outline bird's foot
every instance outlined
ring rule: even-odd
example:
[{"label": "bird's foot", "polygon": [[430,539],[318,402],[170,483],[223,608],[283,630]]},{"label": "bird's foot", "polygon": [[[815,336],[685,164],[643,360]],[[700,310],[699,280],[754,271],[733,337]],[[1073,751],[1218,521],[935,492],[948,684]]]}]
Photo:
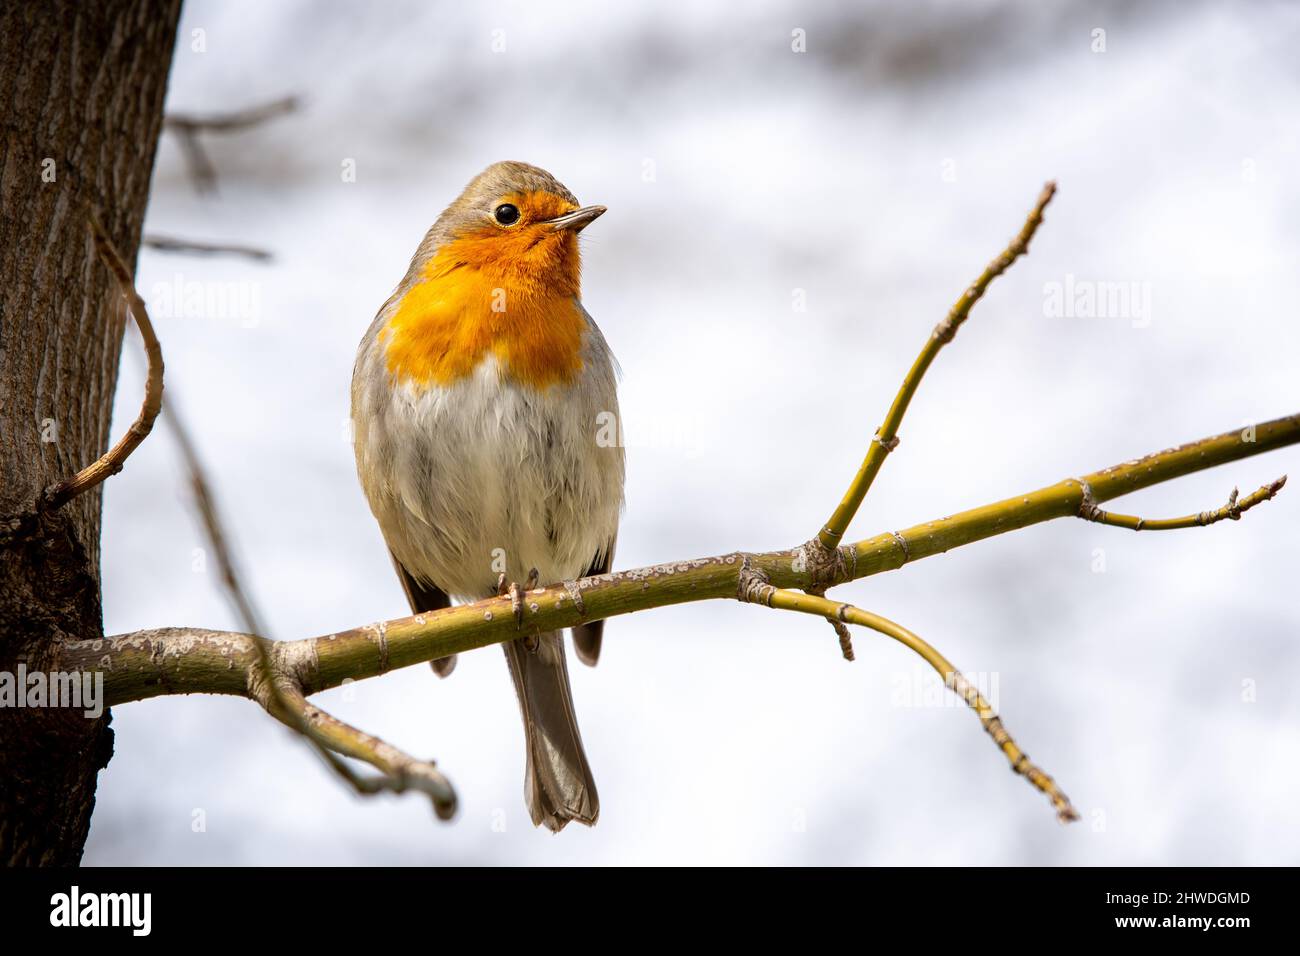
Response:
[{"label": "bird's foot", "polygon": [[[539,571],[533,567],[529,572],[525,583],[522,587],[516,582],[508,582],[505,573],[498,574],[497,589],[498,596],[509,594],[517,629],[522,630],[524,622],[524,593],[537,587],[539,580]],[[539,641],[536,634],[526,636],[522,639],[526,648],[531,651],[536,650]]]}]

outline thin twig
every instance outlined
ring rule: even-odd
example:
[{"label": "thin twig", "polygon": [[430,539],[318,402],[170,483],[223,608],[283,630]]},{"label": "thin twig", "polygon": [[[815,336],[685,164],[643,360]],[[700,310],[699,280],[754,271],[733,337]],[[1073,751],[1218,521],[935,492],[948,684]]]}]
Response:
[{"label": "thin twig", "polygon": [[914,633],[890,620],[855,606],[792,590],[779,589],[762,582],[742,585],[739,592],[740,600],[782,610],[788,610],[822,617],[833,622],[855,624],[869,628],[890,637],[908,647],[924,659],[941,677],[945,686],[954,691],[978,716],[983,727],[1006,756],[1014,772],[1023,776],[1037,789],[1047,795],[1062,822],[1077,821],[1079,815],[1051,777],[1034,764],[1006,730],[1001,719],[975,686],[968,680],[934,647]]},{"label": "thin twig", "polygon": [[168,113],[164,119],[164,128],[172,130],[225,133],[244,130],[297,110],[300,104],[298,96],[289,95],[261,105],[240,110],[205,114],[181,113]]},{"label": "thin twig", "polygon": [[280,704],[290,709],[289,715],[270,707],[267,711],[300,734],[306,726],[311,739],[340,754],[363,761],[380,770],[383,776],[361,777],[340,761],[338,770],[359,794],[372,795],[386,792],[401,793],[413,790],[425,793],[430,799],[439,819],[448,820],[454,816],[457,800],[453,787],[432,761],[421,761],[378,738],[341,721],[307,701],[298,684],[290,682],[281,687]]},{"label": "thin twig", "polygon": [[215,167],[207,155],[197,133],[193,129],[179,128],[176,131],[190,178],[196,193],[203,195],[215,193],[217,189],[217,176]]},{"label": "thin twig", "polygon": [[943,346],[951,341],[974,305],[983,295],[992,281],[1006,271],[1016,259],[1027,251],[1029,243],[1043,220],[1044,210],[1056,192],[1056,183],[1048,182],[1044,187],[1020,232],[1000,255],[992,261],[952,307],[948,314],[935,328],[902,383],[884,421],[877,431],[865,457],[847,492],[817,537],[823,548],[829,551],[838,545],[861,504],[885,459],[899,443],[897,432],[908,406],[929,366]]},{"label": "thin twig", "polygon": [[189,479],[192,500],[216,559],[224,589],[233,606],[242,627],[250,633],[267,636],[268,632],[255,605],[242,581],[242,577],[237,568],[237,562],[224,529],[225,524],[222,518],[206,472],[182,417],[174,394],[162,419],[176,444]]},{"label": "thin twig", "polygon": [[108,452],[73,476],[46,489],[42,503],[45,510],[56,509],[121,471],[126,460],[150,433],[162,404],[164,364],[161,348],[144,303],[134,286],[134,280],[113,243],[93,213],[87,209],[87,222],[99,255],[110,269],[119,293],[124,297],[141,336],[148,362],[144,397],[139,414],[126,433]]},{"label": "thin twig", "polygon": [[268,262],[272,260],[272,253],[262,248],[239,244],[210,242],[175,238],[153,234],[144,236],[142,243],[145,247],[166,253],[208,256],[221,256],[225,255],[241,257],[261,262]]},{"label": "thin twig", "polygon": [[1278,479],[1263,486],[1243,499],[1238,500],[1238,489],[1234,487],[1225,506],[1215,510],[1168,519],[1147,519],[1136,516],[1108,512],[1101,509],[1094,499],[1090,488],[1085,482],[1080,482],[1084,492],[1079,511],[1079,517],[1094,522],[1137,531],[1148,530],[1175,530],[1206,526],[1225,519],[1240,520],[1241,515],[1260,503],[1272,499],[1286,483],[1288,477],[1284,475]]},{"label": "thin twig", "polygon": [[301,102],[294,96],[288,96],[257,107],[219,114],[169,114],[164,117],[164,128],[177,134],[195,190],[201,194],[215,192],[217,184],[216,170],[203,148],[199,133],[225,133],[241,131],[255,126],[273,118],[296,111]]}]

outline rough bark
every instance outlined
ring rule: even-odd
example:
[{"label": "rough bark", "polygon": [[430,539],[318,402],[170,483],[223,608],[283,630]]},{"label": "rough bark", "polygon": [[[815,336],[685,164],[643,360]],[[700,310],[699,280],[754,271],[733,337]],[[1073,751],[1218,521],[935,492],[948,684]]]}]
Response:
[{"label": "rough bark", "polygon": [[[47,3],[5,3],[0,10],[0,103],[6,103],[0,147],[0,671],[50,669],[65,639],[102,634],[99,563],[101,489],[95,489],[54,512],[36,513],[43,489],[94,460],[106,450],[125,316],[107,269],[98,264],[87,234],[84,209],[91,206],[129,263],[138,250],[181,0],[59,0]],[[98,773],[113,753],[109,716],[87,720],[78,709],[37,708],[0,711],[0,861],[12,866],[77,864],[88,831]]]}]

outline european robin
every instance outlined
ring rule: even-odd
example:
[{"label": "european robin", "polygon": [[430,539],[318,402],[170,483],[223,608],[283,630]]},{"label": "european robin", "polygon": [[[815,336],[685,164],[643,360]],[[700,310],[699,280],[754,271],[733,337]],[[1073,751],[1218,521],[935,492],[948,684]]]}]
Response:
[{"label": "european robin", "polygon": [[[352,381],[352,416],[359,478],[415,614],[502,593],[508,581],[517,596],[520,582],[551,584],[609,570],[623,497],[624,459],[619,442],[606,440],[609,421],[617,422],[616,364],[599,328],[581,304],[579,232],[606,211],[602,206],[580,206],[571,192],[544,170],[520,162],[499,162],[482,171],[438,218],[417,249],[405,276],[375,318],[360,344]],[[525,795],[533,822],[558,832],[571,820],[594,825],[599,811],[598,796],[576,724],[561,633],[549,631],[503,644],[520,703],[526,741]],[[574,628],[575,651],[583,662],[594,666],[600,651],[602,623]],[[452,672],[454,657],[433,662],[441,677]]]}]

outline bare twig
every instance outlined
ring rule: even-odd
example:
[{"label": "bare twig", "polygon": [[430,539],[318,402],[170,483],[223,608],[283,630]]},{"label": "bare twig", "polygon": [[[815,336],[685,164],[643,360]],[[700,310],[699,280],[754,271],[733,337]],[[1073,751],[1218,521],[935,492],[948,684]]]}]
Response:
[{"label": "bare twig", "polygon": [[194,506],[213,551],[220,572],[223,587],[232,604],[241,625],[251,633],[266,635],[261,616],[243,583],[210,482],[184,421],[174,395],[162,417],[164,423],[177,445],[188,477]]},{"label": "bare twig", "polygon": [[178,136],[195,190],[201,194],[214,192],[217,184],[216,171],[201,143],[199,133],[226,133],[246,130],[276,117],[293,112],[301,105],[297,97],[288,96],[263,105],[239,111],[217,114],[169,114],[164,119],[164,129],[172,131]]},{"label": "bare twig", "polygon": [[300,107],[300,98],[290,95],[261,105],[233,111],[203,114],[187,113],[168,113],[164,119],[164,127],[173,131],[221,133],[240,131],[259,125],[271,119],[294,112]]},{"label": "bare twig", "polygon": [[[809,544],[808,557],[815,565],[833,562],[835,551],[871,486],[885,459],[901,443],[897,431],[910,403],[930,365],[944,345],[951,341],[974,305],[983,295],[992,281],[1008,269],[1017,258],[1026,253],[1029,243],[1043,220],[1043,212],[1057,190],[1054,182],[1047,182],[1020,231],[1002,253],[991,262],[957,301],[943,320],[937,324],[900,386],[884,420],[873,437],[864,460],[840,503],[816,537]],[[829,620],[836,632],[844,660],[854,660],[850,633],[841,621]],[[818,597],[825,594],[826,587],[816,582],[807,592]]]},{"label": "bare twig", "polygon": [[[740,600],[773,608],[819,616],[840,624],[852,623],[869,628],[892,638],[917,653],[940,675],[946,687],[954,691],[978,716],[984,728],[1006,756],[1014,772],[1023,776],[1036,788],[1048,796],[1063,823],[1080,819],[1067,797],[1059,788],[1052,778],[1033,763],[1013,739],[992,707],[979,692],[942,654],[916,634],[888,619],[849,604],[832,601],[823,597],[786,589],[778,589],[764,582],[751,580],[742,584],[738,592]],[[742,580],[746,574],[757,576],[757,571],[742,572]]]},{"label": "bare twig", "polygon": [[1262,487],[1239,501],[1237,488],[1233,488],[1226,505],[1218,509],[1169,519],[1145,519],[1140,517],[1108,512],[1101,509],[1093,498],[1091,490],[1086,483],[1080,482],[1084,492],[1079,512],[1080,517],[1090,521],[1137,531],[1146,530],[1176,530],[1210,525],[1225,519],[1239,520],[1242,514],[1262,502],[1272,499],[1286,483],[1288,477],[1284,475],[1278,479]]},{"label": "bare twig", "polygon": [[241,257],[261,262],[270,262],[273,257],[269,251],[256,247],[241,244],[225,243],[217,243],[168,237],[154,234],[145,236],[141,242],[144,246],[161,252],[183,254],[209,256],[220,256],[225,255]]},{"label": "bare twig", "polygon": [[177,134],[191,182],[196,193],[203,195],[215,193],[217,188],[217,177],[215,168],[208,156],[196,132],[185,129],[178,129]]},{"label": "bare twig", "polygon": [[164,365],[162,352],[144,303],[135,288],[132,276],[111,240],[92,212],[87,211],[87,221],[98,253],[112,273],[120,294],[124,297],[141,335],[148,361],[144,399],[139,414],[124,436],[108,452],[73,476],[46,489],[42,504],[45,510],[56,509],[121,471],[127,458],[151,432],[162,403]]},{"label": "bare twig", "polygon": [[1044,210],[1055,194],[1056,183],[1047,182],[1019,233],[999,256],[993,260],[957,301],[943,320],[937,325],[904,379],[883,422],[875,434],[864,459],[847,492],[817,537],[823,548],[829,551],[838,545],[866,495],[886,457],[899,443],[897,432],[908,406],[929,366],[943,346],[951,341],[974,305],[983,295],[992,281],[1008,269],[1017,258],[1024,254],[1043,219]]},{"label": "bare twig", "polygon": [[[372,795],[386,792],[401,793],[413,790],[427,794],[439,819],[448,820],[454,816],[457,800],[454,789],[432,761],[421,761],[401,751],[384,741],[341,721],[307,701],[297,683],[287,682],[280,688],[279,700],[269,696],[262,701],[268,712],[291,728],[331,751],[366,762],[383,772],[380,777],[361,777],[340,761],[331,764],[359,794]],[[287,714],[279,708],[288,707]]]}]

